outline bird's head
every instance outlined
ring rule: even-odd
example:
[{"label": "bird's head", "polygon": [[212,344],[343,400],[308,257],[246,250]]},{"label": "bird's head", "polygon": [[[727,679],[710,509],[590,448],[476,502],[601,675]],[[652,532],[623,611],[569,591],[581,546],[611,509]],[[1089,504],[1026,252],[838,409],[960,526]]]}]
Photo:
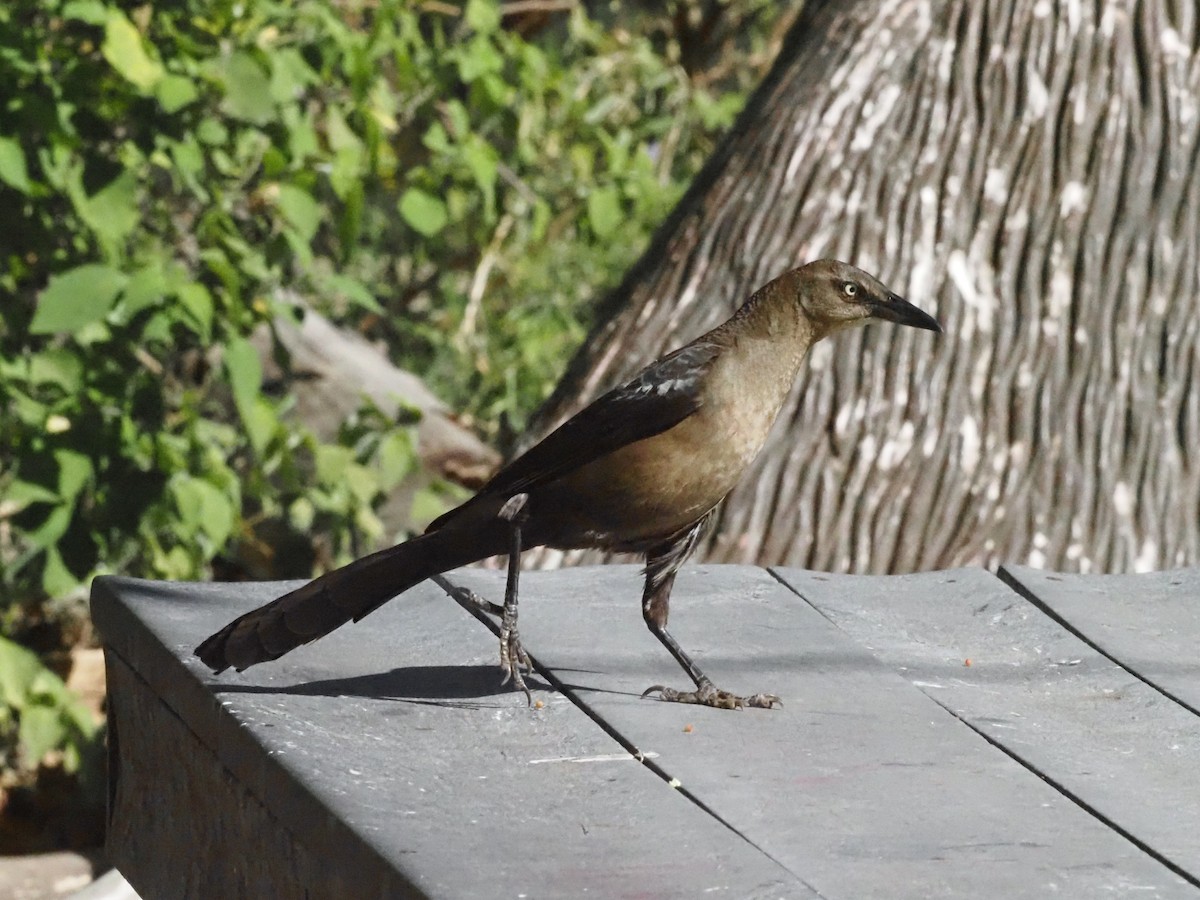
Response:
[{"label": "bird's head", "polygon": [[874,318],[937,332],[943,331],[936,319],[891,291],[873,276],[849,264],[831,259],[821,259],[794,270],[799,303],[805,314],[818,329],[819,334],[829,334],[855,324],[864,324]]}]

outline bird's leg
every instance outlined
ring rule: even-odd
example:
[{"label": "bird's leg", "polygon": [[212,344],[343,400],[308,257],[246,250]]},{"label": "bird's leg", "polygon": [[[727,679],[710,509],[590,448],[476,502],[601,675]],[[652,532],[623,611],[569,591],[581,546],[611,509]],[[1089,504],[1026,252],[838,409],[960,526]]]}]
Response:
[{"label": "bird's leg", "polygon": [[742,697],[717,688],[666,629],[669,612],[670,594],[678,569],[697,543],[708,521],[707,517],[680,537],[648,552],[645,573],[646,579],[643,600],[643,617],[650,630],[668,650],[696,685],[695,691],[680,691],[661,685],[654,685],[642,693],[644,697],[656,692],[663,701],[697,704],[726,709],[737,709],[745,707],[771,708],[782,703],[777,695],[761,693]]},{"label": "bird's leg", "polygon": [[514,686],[525,692],[528,702],[532,705],[532,695],[521,674],[522,667],[528,670],[532,668],[531,661],[521,643],[517,627],[518,584],[522,546],[522,527],[528,516],[527,506],[528,494],[520,493],[510,498],[500,510],[499,516],[510,524],[511,532],[505,596],[501,614],[500,649],[500,667],[505,674],[502,684],[512,679]]}]

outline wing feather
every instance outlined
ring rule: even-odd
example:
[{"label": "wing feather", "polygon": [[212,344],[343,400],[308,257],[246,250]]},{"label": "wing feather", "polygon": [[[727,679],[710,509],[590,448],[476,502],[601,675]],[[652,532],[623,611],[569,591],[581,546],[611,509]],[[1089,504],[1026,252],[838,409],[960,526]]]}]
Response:
[{"label": "wing feather", "polygon": [[430,525],[430,531],[440,527],[460,510],[483,498],[529,491],[625,446],[666,431],[692,415],[701,407],[703,379],[720,350],[717,343],[697,340],[650,365],[629,382],[602,395],[523,454],[496,473],[467,504],[445,514]]}]

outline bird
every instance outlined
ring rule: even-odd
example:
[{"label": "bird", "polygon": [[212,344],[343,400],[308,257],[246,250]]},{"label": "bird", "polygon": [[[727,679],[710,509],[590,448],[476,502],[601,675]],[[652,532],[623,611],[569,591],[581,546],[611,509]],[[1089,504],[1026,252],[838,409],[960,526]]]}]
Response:
[{"label": "bird", "polygon": [[521,673],[532,668],[518,631],[517,606],[521,552],[531,547],[590,548],[644,556],[642,607],[644,623],[690,677],[694,690],[652,685],[642,696],[725,709],[782,707],[779,696],[768,693],[741,695],[718,688],[667,630],[671,593],[677,572],[702,539],[717,509],[761,449],[812,345],[838,332],[877,320],[941,333],[938,321],[856,266],[833,259],[819,259],[780,274],[757,290],[726,321],[646,367],[631,380],[599,397],[501,469],[471,498],[434,520],[423,534],[349,563],[231,621],[195,648],[198,658],[217,674],[275,659],[369,613],[425,579],[492,556],[509,555],[504,600],[500,605],[467,591],[470,604],[500,619],[500,670],[531,698]]}]

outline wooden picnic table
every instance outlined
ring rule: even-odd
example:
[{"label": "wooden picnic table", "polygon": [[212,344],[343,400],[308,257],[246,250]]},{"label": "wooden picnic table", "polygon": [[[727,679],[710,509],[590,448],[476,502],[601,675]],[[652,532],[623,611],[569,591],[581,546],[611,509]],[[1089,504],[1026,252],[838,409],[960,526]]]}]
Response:
[{"label": "wooden picnic table", "polygon": [[[378,612],[274,663],[214,678],[190,653],[195,643],[232,617],[285,591],[287,584],[177,584],[104,577],[93,588],[93,615],[105,641],[110,679],[110,857],[142,897],[749,898],[1200,898],[1200,569],[1130,576],[1069,576],[1016,567],[875,578],[739,566],[688,566],[674,591],[672,631],[721,688],[779,693],[783,710],[718,711],[639,698],[651,683],[685,686],[683,674],[641,623],[638,567],[607,566],[523,574],[520,631],[536,665],[533,708],[499,681],[495,635],[434,583],[423,584]],[[449,581],[499,599],[503,573],[467,568]]]}]

